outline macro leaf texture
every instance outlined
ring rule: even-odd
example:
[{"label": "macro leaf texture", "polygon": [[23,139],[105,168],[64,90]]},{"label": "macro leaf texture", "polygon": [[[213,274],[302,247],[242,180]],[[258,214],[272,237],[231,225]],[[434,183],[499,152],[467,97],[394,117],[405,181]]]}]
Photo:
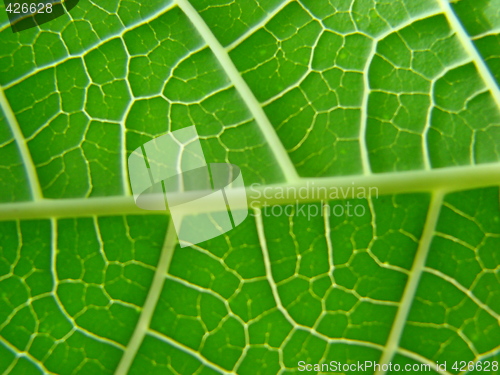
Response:
[{"label": "macro leaf texture", "polygon": [[[380,368],[331,371],[348,374],[396,374],[387,365],[429,365],[415,374],[483,374],[479,367],[490,363],[490,374],[499,373],[491,364],[500,362],[500,0],[149,0],[81,1],[71,12],[38,27],[12,33],[4,6],[0,5],[0,374],[280,374],[328,372],[304,365],[374,361]],[[181,248],[167,212],[143,211],[134,206],[126,161],[131,152],[157,136],[196,124],[206,159],[214,163],[232,163],[240,167],[249,197],[249,217],[232,231],[203,243]],[[352,194],[326,199],[312,194],[318,187],[351,189]],[[302,189],[310,195],[292,198],[278,194],[286,189]],[[451,367],[457,360],[472,363],[472,369]],[[364,214],[347,214],[349,205]],[[377,194],[354,195],[364,188]]]}]

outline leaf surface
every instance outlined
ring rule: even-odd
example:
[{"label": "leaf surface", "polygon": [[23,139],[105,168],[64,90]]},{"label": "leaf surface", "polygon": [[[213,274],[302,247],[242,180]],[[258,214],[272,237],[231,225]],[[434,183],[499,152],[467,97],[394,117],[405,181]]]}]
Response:
[{"label": "leaf surface", "polygon": [[[500,360],[500,213],[499,209],[500,161],[500,2],[469,0],[327,1],[237,0],[230,2],[205,0],[151,1],[110,0],[103,3],[81,2],[68,14],[34,29],[12,34],[3,5],[0,9],[0,294],[0,372],[16,374],[224,374],[297,374],[300,364],[354,363],[368,361],[385,365],[430,365],[428,373],[456,374],[455,361],[491,362]],[[167,213],[153,215],[133,205],[126,161],[131,152],[154,137],[196,124],[207,161],[239,165],[248,188],[250,215],[240,226],[220,237],[184,249],[179,246]],[[321,189],[353,189],[337,199],[310,195]],[[310,197],[286,197],[278,192],[302,186]],[[377,194],[358,196],[351,193],[372,187]],[[393,373],[371,368],[359,373]],[[446,361],[446,370],[436,367]]]}]

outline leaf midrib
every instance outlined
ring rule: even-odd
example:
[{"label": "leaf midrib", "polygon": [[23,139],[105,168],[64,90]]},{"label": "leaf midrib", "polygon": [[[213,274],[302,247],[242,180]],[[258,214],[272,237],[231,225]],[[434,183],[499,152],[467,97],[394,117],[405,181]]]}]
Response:
[{"label": "leaf midrib", "polygon": [[[417,193],[429,193],[440,189],[446,193],[491,186],[500,186],[500,163],[485,164],[414,171],[385,173],[368,175],[360,175],[314,178],[302,178],[294,183],[252,186],[246,188],[247,201],[245,206],[234,206],[234,208],[257,207],[265,205],[278,205],[282,204],[315,202],[332,200],[320,195],[326,190],[336,189],[340,192],[347,192],[348,188],[356,187],[368,189],[376,187],[379,195]],[[0,204],[0,220],[35,219],[53,217],[61,218],[68,217],[85,217],[97,215],[162,214],[167,214],[169,211],[147,211],[137,207],[132,196],[105,196],[105,197],[58,199],[43,199],[36,201],[8,203]],[[309,199],[300,196],[294,197],[292,193],[302,191],[303,189],[314,190],[318,193]],[[242,194],[241,189],[228,189],[227,194]],[[208,203],[204,208],[210,211],[212,207]],[[346,199],[354,197],[350,194]],[[281,194],[288,192],[288,196]],[[194,213],[186,211],[185,214]],[[355,193],[356,189],[349,192]]]},{"label": "leaf midrib", "polygon": [[[417,289],[419,285],[420,279],[425,267],[426,262],[431,243],[433,239],[443,201],[444,195],[442,191],[437,191],[433,193],[429,206],[424,228],[407,282],[405,286],[393,324],[379,363],[382,367],[389,364],[393,359],[398,350],[400,342]],[[379,370],[373,375],[384,375],[386,371]]]},{"label": "leaf midrib", "polygon": [[492,73],[485,62],[483,58],[478,51],[469,35],[453,10],[451,5],[448,0],[437,0],[439,5],[441,8],[443,13],[446,17],[452,29],[455,33],[465,51],[472,59],[483,81],[487,87],[496,103],[498,108],[500,108],[500,89]]},{"label": "leaf midrib", "polygon": [[179,7],[189,19],[200,35],[216,57],[224,71],[243,100],[253,117],[266,141],[269,145],[276,162],[279,166],[287,181],[296,181],[299,177],[287,151],[278,136],[274,128],[254,94],[238,70],[229,56],[227,51],[220,43],[216,37],[200,15],[188,0],[175,0]]},{"label": "leaf midrib", "polygon": [[177,243],[177,239],[175,229],[172,220],[169,220],[165,238],[153,279],[139,317],[137,324],[119,363],[115,372],[116,375],[123,375],[127,374],[140,347],[149,329],[151,320],[159,300],[170,264]]}]

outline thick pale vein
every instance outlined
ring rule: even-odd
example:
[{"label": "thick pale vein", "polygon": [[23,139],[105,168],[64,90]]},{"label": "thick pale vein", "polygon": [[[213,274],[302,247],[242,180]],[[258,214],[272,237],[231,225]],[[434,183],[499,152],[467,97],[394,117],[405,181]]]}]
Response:
[{"label": "thick pale vein", "polygon": [[32,197],[35,202],[43,198],[43,196],[34,163],[18,122],[12,109],[5,95],[3,88],[0,85],[0,106],[6,118],[18,147],[23,164],[25,167],[26,174],[30,188]]},{"label": "thick pale vein", "polygon": [[267,243],[264,230],[264,225],[261,210],[256,211],[255,219],[257,230],[259,240],[266,272],[266,276],[269,284],[278,309],[292,326],[296,326],[297,324],[283,305],[280,298],[278,288],[273,276],[272,271],[271,262],[267,246]]},{"label": "thick pale vein", "polygon": [[476,362],[484,361],[484,360],[500,354],[500,345],[480,355],[476,358],[475,357]]},{"label": "thick pale vein", "polygon": [[202,18],[190,3],[186,0],[177,0],[177,3],[193,24],[199,33],[213,52],[234,86],[244,101],[254,118],[273,153],[276,161],[279,165],[285,177],[289,181],[294,181],[298,179],[298,174],[286,150],[260,104],[251,90],[230,58],[226,50],[220,43]]},{"label": "thick pale vein", "polygon": [[431,170],[431,153],[428,144],[428,134],[432,124],[432,116],[433,110],[435,106],[434,94],[436,79],[431,83],[430,96],[430,102],[429,106],[427,110],[426,121],[424,127],[422,131],[421,141],[423,164],[425,170]]},{"label": "thick pale vein", "polygon": [[[128,196],[131,195],[131,190],[129,182],[129,175],[127,165],[128,165],[127,160],[127,130],[126,121],[135,102],[131,101],[128,105],[126,110],[121,118],[119,123],[121,131],[120,132],[120,164],[122,176],[121,181],[122,179],[123,194]],[[133,91],[128,80],[127,83],[127,88],[129,96],[133,98]],[[128,63],[126,67],[127,73],[127,77],[130,73],[129,71],[130,67]],[[122,37],[122,41],[125,46],[125,42]]]},{"label": "thick pale vein", "polygon": [[[352,194],[357,191],[351,187],[376,188],[379,195],[427,192],[438,190],[449,192],[500,185],[500,162],[480,165],[444,168],[427,171],[392,172],[376,174],[302,179],[292,184],[284,184],[253,186],[246,188],[247,200],[243,206],[234,204],[233,209],[249,207],[257,207],[265,204],[272,205],[293,203],[298,202],[303,203],[329,200],[328,194],[330,189],[343,190],[346,194],[345,198],[353,198]],[[137,207],[132,197],[128,196],[42,200],[37,202],[27,202],[9,203],[0,205],[0,220],[31,219],[54,217],[86,217],[96,215],[155,214],[165,214],[169,211],[146,211]],[[218,208],[218,200],[206,200],[206,205],[197,208],[197,213],[212,212]],[[311,195],[310,199],[294,197],[293,192],[302,191],[298,189],[315,189],[315,195]],[[240,189],[226,189],[228,196],[245,194],[245,190]],[[183,214],[189,214],[194,212],[187,211]]]},{"label": "thick pale vein", "polygon": [[462,285],[455,279],[445,274],[438,270],[429,267],[425,267],[424,271],[434,275],[440,278],[449,283],[455,287],[470,298],[475,304],[486,312],[500,323],[500,315],[497,313],[489,306],[483,302],[477,297],[475,296],[473,292]]},{"label": "thick pale vein", "polygon": [[[424,270],[427,257],[434,234],[443,200],[444,195],[442,191],[437,191],[433,193],[429,207],[424,228],[420,242],[410,274],[401,299],[400,304],[390,334],[380,361],[380,365],[388,364],[393,358],[398,349],[400,340],[403,333],[409,312],[416,293],[421,276]],[[386,372],[379,370],[374,375],[382,375]]]},{"label": "thick pale vein", "polygon": [[[369,161],[368,149],[366,142],[366,132],[368,121],[368,105],[370,93],[369,76],[370,67],[377,52],[378,43],[390,35],[398,32],[411,25],[417,21],[417,19],[424,19],[439,15],[439,9],[431,9],[431,10],[418,16],[418,18],[409,18],[400,24],[395,29],[390,29],[380,35],[373,41],[370,53],[363,72],[363,83],[364,87],[361,116],[359,137],[360,141],[360,147],[363,170],[365,174],[371,173],[371,169]],[[427,144],[427,132],[430,127],[431,123],[432,103],[429,109],[425,128],[424,129],[422,137],[422,144],[424,169],[429,170],[430,168],[430,155]],[[431,92],[431,100],[433,104],[432,91]],[[432,90],[433,90],[434,85],[432,85]]]},{"label": "thick pale vein", "polygon": [[292,0],[287,0],[280,3],[277,7],[272,10],[263,18],[256,24],[251,27],[235,40],[225,47],[229,51],[230,51],[257,31],[264,27],[267,23],[283,9],[294,1]]},{"label": "thick pale vein", "polygon": [[441,8],[452,28],[455,32],[462,45],[466,51],[472,58],[480,75],[490,92],[498,107],[500,108],[500,89],[495,79],[483,58],[479,53],[469,35],[453,10],[449,0],[437,0]]},{"label": "thick pale vein", "polygon": [[331,208],[327,203],[322,206],[323,211],[324,221],[325,238],[327,246],[329,268],[328,275],[333,285],[335,285],[334,272],[335,268],[334,257],[334,251],[331,239],[330,216]]},{"label": "thick pale vein", "polygon": [[[45,375],[47,374],[56,375],[56,374],[50,371],[38,360],[34,357],[28,352],[24,351],[20,352],[18,348],[17,348],[8,341],[4,339],[2,335],[0,335],[0,343],[11,352],[16,356],[16,359],[25,358],[37,368],[41,373]],[[17,360],[14,360],[10,366],[6,370],[3,374],[9,374],[13,367],[17,364]]]},{"label": "thick pale vein", "polygon": [[476,40],[474,41],[490,36],[495,36],[499,34],[500,34],[500,27],[496,27],[492,29],[491,29],[479,34],[474,35],[471,40]]},{"label": "thick pale vein", "polygon": [[368,121],[368,104],[370,95],[369,72],[373,59],[376,54],[377,45],[377,41],[373,41],[371,48],[371,51],[366,63],[363,73],[363,98],[361,108],[361,115],[359,135],[359,141],[361,160],[363,171],[363,173],[367,175],[372,173],[370,163],[366,138],[367,140],[366,133]]},{"label": "thick pale vein", "polygon": [[190,355],[201,363],[206,367],[210,368],[218,373],[226,375],[233,374],[237,374],[232,371],[227,371],[219,366],[209,361],[198,352],[176,341],[171,338],[160,333],[152,330],[148,331],[148,335],[154,337],[159,340],[165,342],[173,347]]},{"label": "thick pale vein", "polygon": [[138,321],[134,331],[126,349],[122,357],[115,373],[117,375],[126,375],[147,332],[155,309],[163,288],[165,277],[169,267],[177,241],[174,225],[170,219],[165,239],[161,252],[156,271]]}]

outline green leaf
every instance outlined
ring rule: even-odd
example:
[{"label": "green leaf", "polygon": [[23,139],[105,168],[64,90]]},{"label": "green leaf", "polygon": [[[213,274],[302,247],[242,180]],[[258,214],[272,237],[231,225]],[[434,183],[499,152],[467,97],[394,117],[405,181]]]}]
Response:
[{"label": "green leaf", "polygon": [[[211,0],[160,0],[144,2],[109,0],[100,4],[82,1],[69,13],[35,28],[12,34],[4,6],[0,11],[0,372],[12,374],[266,374],[348,372],[330,365],[373,364],[358,374],[396,373],[394,366],[430,366],[412,373],[447,374],[465,373],[464,360],[479,375],[481,366],[497,372],[500,359],[500,46],[500,2],[496,0],[401,0],[389,2],[374,0],[227,1]],[[243,223],[223,236],[181,249],[167,212],[142,211],[133,204],[126,161],[131,152],[154,137],[196,124],[207,161],[239,165],[246,184],[250,214]]]}]

